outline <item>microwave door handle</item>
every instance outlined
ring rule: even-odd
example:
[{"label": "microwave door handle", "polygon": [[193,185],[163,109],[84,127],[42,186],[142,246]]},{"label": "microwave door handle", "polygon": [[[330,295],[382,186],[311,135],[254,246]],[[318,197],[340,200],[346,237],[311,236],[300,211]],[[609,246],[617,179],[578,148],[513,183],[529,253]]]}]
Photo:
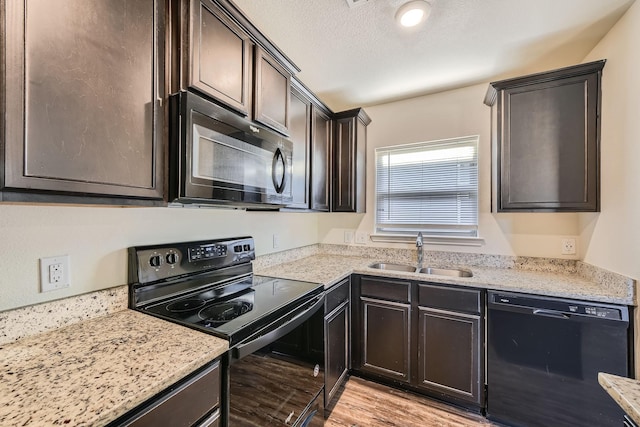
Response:
[{"label": "microwave door handle", "polygon": [[[273,184],[277,193],[280,194],[284,191],[286,175],[286,159],[279,147],[277,148],[274,154],[272,162],[272,178]],[[278,176],[278,170],[282,170],[280,176]]]},{"label": "microwave door handle", "polygon": [[312,306],[306,309],[275,329],[246,343],[238,345],[234,350],[234,355],[236,359],[241,359],[253,353],[266,345],[271,343],[288,334],[306,321],[324,305],[324,292],[315,301]]}]

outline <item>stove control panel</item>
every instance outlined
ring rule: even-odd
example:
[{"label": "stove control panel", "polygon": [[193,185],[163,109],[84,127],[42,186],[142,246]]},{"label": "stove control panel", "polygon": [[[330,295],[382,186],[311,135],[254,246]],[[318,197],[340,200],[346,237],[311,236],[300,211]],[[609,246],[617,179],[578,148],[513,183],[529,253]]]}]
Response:
[{"label": "stove control panel", "polygon": [[188,249],[189,259],[190,262],[213,258],[226,257],[227,255],[227,246],[218,244],[212,244],[208,245],[202,245],[194,247],[191,247]]},{"label": "stove control panel", "polygon": [[129,283],[135,283],[144,284],[172,278],[183,275],[217,269],[240,264],[250,264],[251,260],[255,259],[255,248],[253,238],[249,237],[177,243],[162,245],[135,247],[129,248]]}]

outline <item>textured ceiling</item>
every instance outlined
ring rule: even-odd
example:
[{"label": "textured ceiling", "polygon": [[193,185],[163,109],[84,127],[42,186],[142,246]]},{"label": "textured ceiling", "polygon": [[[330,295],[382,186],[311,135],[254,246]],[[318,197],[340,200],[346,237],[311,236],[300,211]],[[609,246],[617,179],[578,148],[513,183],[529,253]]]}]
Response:
[{"label": "textured ceiling", "polygon": [[401,29],[395,24],[394,17],[397,8],[409,0],[372,0],[350,9],[345,0],[233,0],[257,27],[289,56],[301,69],[297,77],[335,111],[360,106],[366,106],[574,64],[580,62],[632,4],[635,0],[431,0],[432,10],[425,26],[413,30]]}]

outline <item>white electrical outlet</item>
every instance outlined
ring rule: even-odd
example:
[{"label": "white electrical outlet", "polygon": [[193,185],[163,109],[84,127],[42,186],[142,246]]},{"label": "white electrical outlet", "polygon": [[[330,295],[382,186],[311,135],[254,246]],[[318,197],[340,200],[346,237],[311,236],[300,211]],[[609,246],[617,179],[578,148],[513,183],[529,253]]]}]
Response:
[{"label": "white electrical outlet", "polygon": [[562,243],[561,252],[564,255],[572,255],[576,254],[576,240],[572,238],[568,238],[566,239],[562,239]]},{"label": "white electrical outlet", "polygon": [[350,230],[346,230],[344,233],[344,243],[352,243],[352,242],[354,239],[354,232]]},{"label": "white electrical outlet", "polygon": [[280,238],[278,234],[273,234],[273,248],[279,248],[280,244]]},{"label": "white electrical outlet", "polygon": [[64,255],[62,256],[43,258],[40,259],[40,272],[41,292],[46,292],[58,289],[66,288],[70,286],[69,273],[69,255]]},{"label": "white electrical outlet", "polygon": [[356,232],[355,235],[355,239],[356,243],[361,244],[366,244],[367,242],[368,237],[367,233],[363,232]]}]

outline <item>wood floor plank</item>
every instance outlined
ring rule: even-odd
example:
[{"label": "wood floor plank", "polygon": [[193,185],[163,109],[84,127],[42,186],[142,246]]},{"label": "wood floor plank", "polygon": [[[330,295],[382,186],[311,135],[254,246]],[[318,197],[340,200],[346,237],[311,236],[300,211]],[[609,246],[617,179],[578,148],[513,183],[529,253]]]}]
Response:
[{"label": "wood floor plank", "polygon": [[497,426],[478,414],[468,412],[413,393],[402,391],[352,376],[342,387],[334,404],[329,408],[331,412],[324,427],[479,427]]}]

